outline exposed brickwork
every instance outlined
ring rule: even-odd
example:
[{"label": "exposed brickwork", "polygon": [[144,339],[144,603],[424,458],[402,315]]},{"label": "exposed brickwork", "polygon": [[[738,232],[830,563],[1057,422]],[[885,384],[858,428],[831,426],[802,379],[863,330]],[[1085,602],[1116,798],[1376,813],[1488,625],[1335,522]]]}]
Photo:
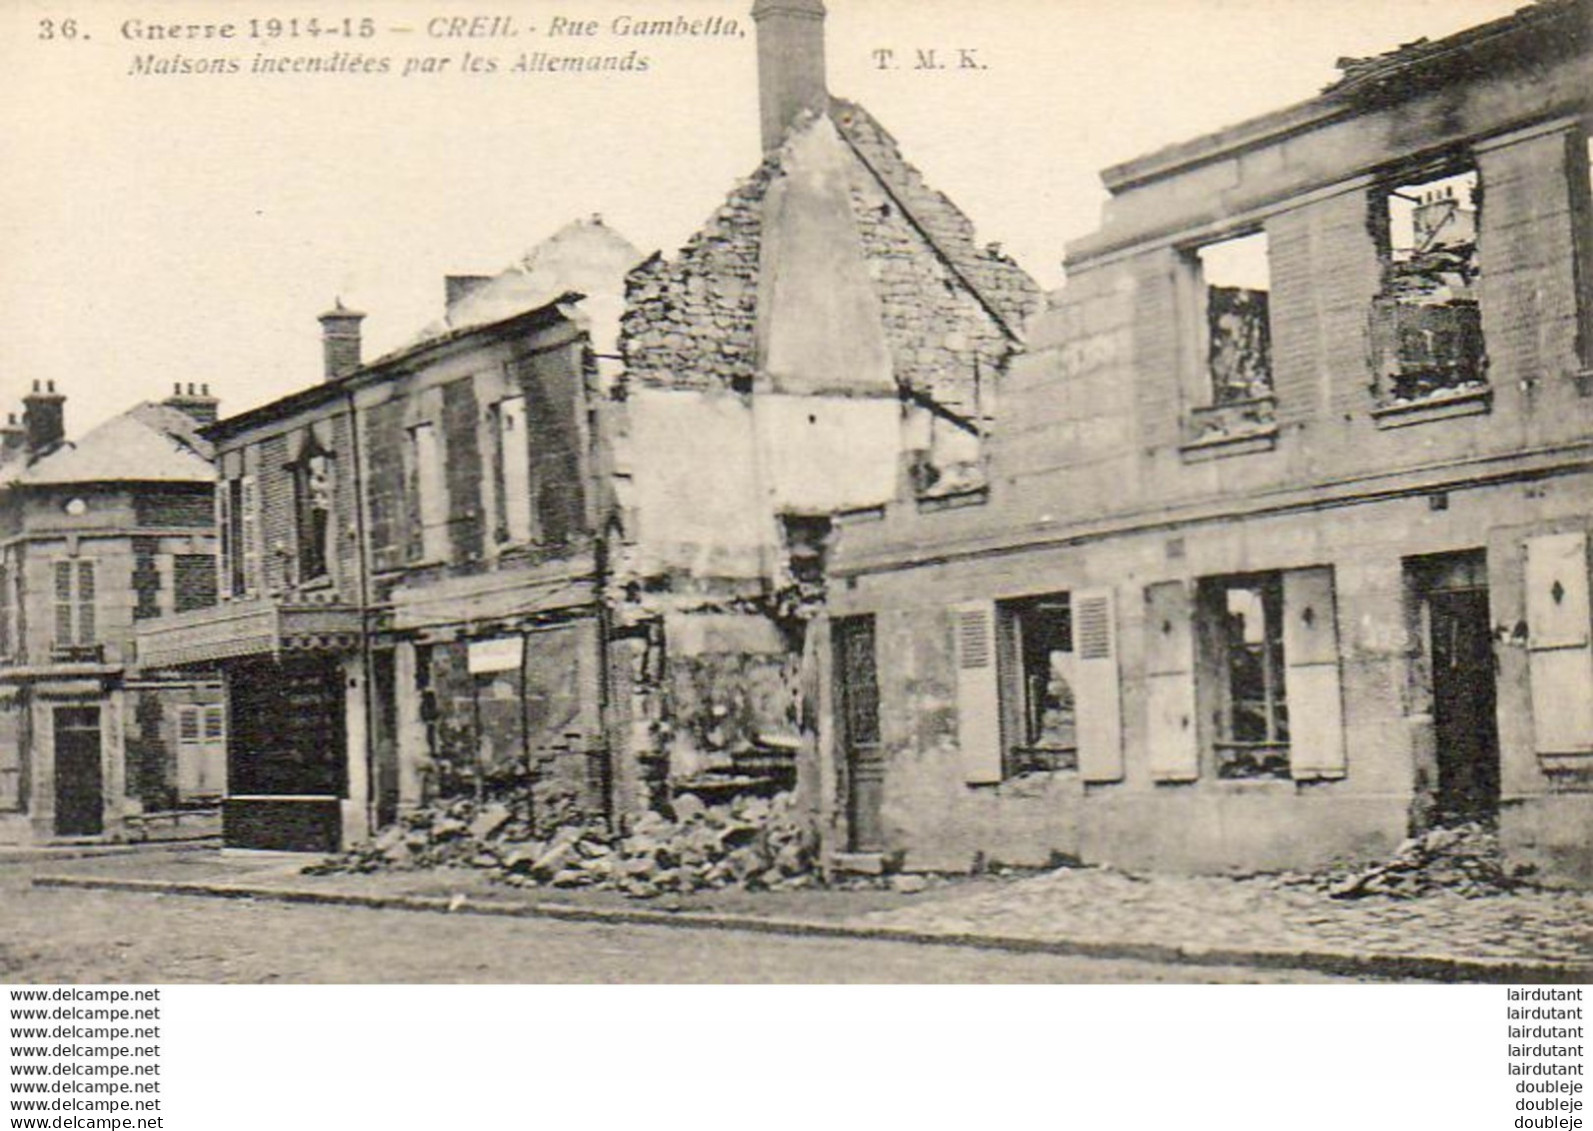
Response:
[{"label": "exposed brickwork", "polygon": [[405,558],[408,545],[405,458],[404,401],[395,398],[369,409],[364,415],[364,441],[368,472],[364,486],[370,525],[368,535],[371,549],[373,570],[382,571],[397,568]]},{"label": "exposed brickwork", "polygon": [[977,247],[973,223],[950,199],[927,185],[921,173],[903,158],[896,140],[859,104],[837,100],[831,114],[842,134],[924,228],[939,253],[947,258],[1013,335],[1021,334],[1025,322],[1041,305],[1041,292],[1031,278],[1010,258],[991,246]]},{"label": "exposed brickwork", "polygon": [[480,438],[481,423],[473,379],[461,378],[443,386],[442,430],[444,437],[449,526],[449,550],[454,563],[467,563],[479,560],[483,552],[484,527],[480,491],[483,473]]},{"label": "exposed brickwork", "polygon": [[134,495],[135,520],[140,527],[209,529],[214,523],[212,488],[207,485],[146,487]]},{"label": "exposed brickwork", "polygon": [[514,376],[524,393],[528,434],[533,438],[529,446],[531,504],[534,510],[533,528],[539,531],[542,541],[550,547],[564,546],[588,530],[580,411],[584,402],[579,393],[582,376],[580,353],[574,346],[558,350],[541,352],[519,359],[513,366]]},{"label": "exposed brickwork", "polygon": [[135,537],[131,540],[133,555],[132,585],[135,596],[133,614],[134,619],[142,619],[158,616],[161,612],[161,577],[158,561],[159,539],[147,537]]},{"label": "exposed brickwork", "polygon": [[217,603],[218,589],[215,555],[209,554],[177,554],[172,559],[173,572],[174,608],[176,612],[212,606]]},{"label": "exposed brickwork", "polygon": [[291,457],[287,436],[278,435],[266,439],[259,446],[259,470],[257,474],[257,489],[260,510],[259,523],[262,588],[267,592],[281,592],[294,583],[296,532],[293,477],[287,466]]},{"label": "exposed brickwork", "polygon": [[705,389],[750,385],[756,370],[755,324],[763,197],[775,169],[773,160],[767,162],[738,186],[672,261],[655,255],[628,275],[620,343],[629,379],[643,383]]}]

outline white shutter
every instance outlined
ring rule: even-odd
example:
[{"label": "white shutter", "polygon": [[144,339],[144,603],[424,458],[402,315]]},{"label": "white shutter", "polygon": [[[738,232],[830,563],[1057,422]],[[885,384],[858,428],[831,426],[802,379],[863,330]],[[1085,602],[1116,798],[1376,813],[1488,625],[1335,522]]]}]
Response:
[{"label": "white shutter", "polygon": [[200,767],[200,791],[207,796],[223,796],[226,791],[226,753],[225,708],[221,705],[210,705],[203,708],[203,751]]},{"label": "white shutter", "polygon": [[1146,614],[1145,633],[1148,762],[1152,777],[1159,781],[1195,781],[1199,776],[1199,733],[1195,694],[1192,610],[1189,589],[1181,580],[1150,585],[1145,591]]},{"label": "white shutter", "polygon": [[988,601],[959,604],[951,609],[957,670],[959,747],[964,779],[968,784],[991,784],[1002,780],[1002,753],[994,604]]},{"label": "white shutter", "polygon": [[241,480],[241,535],[245,596],[257,596],[263,588],[260,573],[261,564],[259,498],[256,476],[244,475]]},{"label": "white shutter", "polygon": [[1340,778],[1345,775],[1346,765],[1334,581],[1331,566],[1286,571],[1283,576],[1283,646],[1285,669],[1285,700],[1288,708],[1291,776],[1296,779]]},{"label": "white shutter", "polygon": [[217,600],[225,600],[232,597],[232,555],[238,551],[232,544],[232,529],[230,523],[230,481],[222,478],[218,483],[214,494],[217,536]]},{"label": "white shutter", "polygon": [[1593,750],[1593,652],[1590,648],[1589,570],[1586,532],[1579,531],[1531,538],[1526,541],[1526,572],[1529,673],[1536,752],[1541,755],[1585,754]]},{"label": "white shutter", "polygon": [[1080,775],[1084,781],[1107,782],[1121,780],[1124,773],[1119,680],[1113,596],[1110,590],[1076,592],[1072,596],[1072,616],[1076,726]]}]

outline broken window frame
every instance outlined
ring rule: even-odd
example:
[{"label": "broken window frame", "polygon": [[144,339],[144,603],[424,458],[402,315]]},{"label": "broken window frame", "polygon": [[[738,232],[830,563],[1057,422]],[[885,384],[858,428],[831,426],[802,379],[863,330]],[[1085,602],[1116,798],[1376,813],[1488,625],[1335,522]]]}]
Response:
[{"label": "broken window frame", "polygon": [[532,503],[532,480],[530,466],[529,420],[525,394],[515,393],[504,397],[493,406],[494,456],[496,463],[494,478],[497,497],[495,540],[500,546],[528,545],[536,538],[536,531]]},{"label": "broken window frame", "polygon": [[[1001,717],[1003,779],[1029,774],[1075,771],[1079,768],[1077,677],[1074,660],[1071,595],[1065,591],[999,601],[996,605],[998,652],[998,683]],[[1053,657],[1059,653],[1069,657],[1065,672],[1057,672]],[[1061,684],[1055,705],[1043,701],[1051,695],[1053,679]],[[1045,720],[1053,709],[1061,716],[1053,725]]]},{"label": "broken window frame", "polygon": [[[1207,444],[1276,434],[1276,399],[1272,344],[1270,241],[1264,224],[1223,233],[1179,249],[1180,281],[1188,328],[1188,411],[1185,422],[1186,444]],[[1265,295],[1259,335],[1262,364],[1245,390],[1224,379],[1216,364],[1211,293],[1218,290]],[[1265,290],[1207,284],[1202,253],[1217,246],[1255,239],[1264,240],[1263,255],[1268,264],[1268,278]]]},{"label": "broken window frame", "polygon": [[[1482,224],[1484,187],[1478,164],[1470,154],[1450,154],[1441,159],[1388,173],[1370,192],[1369,221],[1381,269],[1381,280],[1368,316],[1374,412],[1391,412],[1488,396],[1488,360],[1476,283],[1482,274]],[[1417,218],[1423,208],[1449,198],[1422,199],[1424,192],[1440,193],[1457,181],[1468,181],[1472,237],[1451,249],[1430,239],[1425,248],[1418,243]],[[1410,203],[1410,247],[1397,246],[1394,200]],[[1432,267],[1424,272],[1415,266],[1423,255],[1432,257]],[[1466,293],[1444,299],[1438,297],[1453,290],[1457,280]],[[1435,315],[1437,311],[1449,311],[1448,318]],[[1453,215],[1465,213],[1458,203]]]},{"label": "broken window frame", "polygon": [[[1286,657],[1284,653],[1284,585],[1281,571],[1202,578],[1196,583],[1201,676],[1207,681],[1209,712],[1213,725],[1211,744],[1218,779],[1287,779],[1291,776]],[[1251,592],[1261,612],[1260,640],[1246,641],[1242,628],[1236,641],[1232,593]],[[1241,680],[1250,687],[1236,686]]]},{"label": "broken window frame", "polygon": [[295,556],[298,584],[302,585],[331,580],[335,548],[333,539],[336,483],[335,456],[323,448],[312,432],[307,435],[298,458],[288,466],[293,491]]}]

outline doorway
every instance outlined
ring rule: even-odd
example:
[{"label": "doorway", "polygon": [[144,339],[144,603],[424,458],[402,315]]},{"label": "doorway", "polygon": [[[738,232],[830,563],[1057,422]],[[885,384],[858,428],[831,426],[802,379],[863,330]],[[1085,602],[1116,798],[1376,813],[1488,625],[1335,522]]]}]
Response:
[{"label": "doorway", "polygon": [[57,707],[54,711],[55,786],[55,833],[59,836],[98,836],[104,831],[102,762],[101,757],[100,713],[98,707]]},{"label": "doorway", "polygon": [[1478,550],[1411,560],[1428,678],[1436,747],[1435,818],[1442,824],[1490,817],[1497,814],[1500,790],[1500,757],[1496,716],[1496,677],[1484,551]]},{"label": "doorway", "polygon": [[884,761],[880,737],[874,625],[873,616],[854,616],[835,621],[834,643],[839,731],[838,737],[845,768],[844,786],[848,852],[878,852],[884,849],[883,805]]}]

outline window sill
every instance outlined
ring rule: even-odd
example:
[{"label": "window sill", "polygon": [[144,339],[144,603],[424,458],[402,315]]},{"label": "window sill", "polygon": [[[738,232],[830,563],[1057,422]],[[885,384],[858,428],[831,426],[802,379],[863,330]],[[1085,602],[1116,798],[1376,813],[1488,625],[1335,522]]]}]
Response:
[{"label": "window sill", "polygon": [[1467,388],[1434,395],[1421,400],[1373,407],[1371,415],[1376,427],[1383,430],[1425,423],[1431,421],[1491,412],[1492,387],[1485,386],[1477,388]]},{"label": "window sill", "polygon": [[1187,463],[1206,461],[1272,450],[1276,447],[1278,430],[1276,425],[1264,425],[1245,432],[1215,435],[1184,443],[1179,448],[1183,461]]},{"label": "window sill", "polygon": [[989,490],[987,484],[932,496],[921,496],[917,498],[917,508],[920,513],[925,513],[984,505],[988,500]]},{"label": "window sill", "polygon": [[1593,396],[1593,365],[1573,374],[1573,381],[1579,395],[1584,397]]}]

